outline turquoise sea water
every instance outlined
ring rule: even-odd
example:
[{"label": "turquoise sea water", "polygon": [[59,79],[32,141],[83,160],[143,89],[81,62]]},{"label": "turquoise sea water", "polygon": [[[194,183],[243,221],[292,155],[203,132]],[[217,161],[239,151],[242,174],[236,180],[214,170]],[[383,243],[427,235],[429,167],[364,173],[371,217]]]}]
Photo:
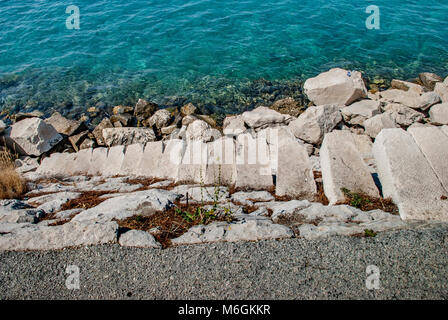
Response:
[{"label": "turquoise sea water", "polygon": [[[298,94],[297,88],[300,81],[332,67],[364,70],[368,76],[410,78],[423,71],[433,71],[445,77],[448,73],[448,0],[274,0],[69,0],[0,0],[0,108],[10,108],[14,111],[40,109],[50,112],[55,109],[76,115],[91,106],[105,107],[117,104],[131,104],[141,97],[166,105],[175,105],[191,101],[211,112],[239,112],[262,102]],[[368,5],[377,5],[380,9],[380,30],[368,30],[364,23],[369,14],[365,12]],[[80,8],[80,30],[66,29],[66,8],[71,4]]]}]

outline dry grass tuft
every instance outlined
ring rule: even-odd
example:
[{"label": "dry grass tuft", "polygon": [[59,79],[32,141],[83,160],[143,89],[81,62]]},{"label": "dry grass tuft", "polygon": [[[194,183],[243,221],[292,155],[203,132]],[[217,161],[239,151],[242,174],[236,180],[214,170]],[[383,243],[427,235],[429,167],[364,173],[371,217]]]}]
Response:
[{"label": "dry grass tuft", "polygon": [[23,194],[27,192],[27,188],[26,181],[15,171],[14,162],[15,156],[7,149],[0,152],[0,199],[9,199],[20,198]]},{"label": "dry grass tuft", "polygon": [[102,198],[100,197],[104,195],[117,193],[116,192],[92,191],[88,191],[82,193],[78,198],[70,200],[63,205],[62,206],[60,211],[63,211],[75,209],[89,209],[97,206],[108,199],[104,197]]}]

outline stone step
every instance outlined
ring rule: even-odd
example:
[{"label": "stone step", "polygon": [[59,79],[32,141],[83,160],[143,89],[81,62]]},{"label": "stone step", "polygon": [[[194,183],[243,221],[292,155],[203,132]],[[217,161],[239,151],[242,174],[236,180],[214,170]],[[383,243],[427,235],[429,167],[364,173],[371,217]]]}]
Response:
[{"label": "stone step", "polygon": [[448,196],[448,192],[443,187],[434,171],[410,133],[400,129],[383,129],[376,138],[373,149],[373,153],[375,158],[382,187],[383,194],[385,198],[390,197],[398,206],[401,218],[404,220],[416,219],[417,220],[435,220],[448,221],[448,201],[443,199]]},{"label": "stone step", "polygon": [[358,147],[358,140],[355,134],[345,130],[337,130],[326,135],[320,150],[320,157],[323,183],[324,191],[331,205],[341,203],[345,200],[345,196],[342,190],[344,188],[353,192],[364,193],[373,197],[380,197],[379,193],[368,167],[365,163],[362,155]]}]

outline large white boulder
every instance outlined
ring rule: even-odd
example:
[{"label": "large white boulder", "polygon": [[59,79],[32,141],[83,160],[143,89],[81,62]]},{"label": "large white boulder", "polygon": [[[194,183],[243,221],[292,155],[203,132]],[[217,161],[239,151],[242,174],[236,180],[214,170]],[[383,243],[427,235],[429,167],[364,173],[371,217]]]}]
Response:
[{"label": "large white boulder", "polygon": [[367,97],[367,91],[361,73],[357,71],[349,71],[338,68],[334,68],[317,76],[317,77],[306,80],[304,87],[304,92],[315,105],[335,104],[342,105],[349,105],[355,101]]},{"label": "large white boulder", "polygon": [[381,182],[383,195],[386,198],[391,197],[399,209],[400,215],[403,220],[437,220],[448,221],[448,201],[444,200],[448,195],[448,191],[444,189],[438,177],[424,155],[411,135],[402,129],[383,129],[377,137],[374,144],[373,151],[377,166],[379,178]]},{"label": "large white boulder", "polygon": [[242,113],[242,119],[247,126],[251,128],[258,128],[265,127],[282,123],[285,121],[285,116],[272,109],[262,106],[261,106],[253,110]]},{"label": "large white boulder", "polygon": [[322,142],[324,135],[334,129],[342,119],[342,116],[340,111],[341,107],[337,105],[322,105],[320,106],[316,106],[310,107],[295,120],[288,125],[290,129],[297,138],[312,144],[318,144]]},{"label": "large white boulder", "polygon": [[448,103],[441,103],[443,104],[439,104],[432,106],[429,112],[430,118],[430,119],[433,124],[443,125],[447,125],[448,123]]},{"label": "large white boulder", "polygon": [[361,154],[358,149],[354,134],[345,130],[336,130],[326,135],[322,144],[320,151],[320,156],[323,185],[325,194],[329,200],[330,204],[335,204],[345,201],[345,196],[342,190],[344,188],[354,192],[366,194],[373,197],[379,197],[379,192],[376,186],[369,169],[365,163]]},{"label": "large white boulder", "polygon": [[16,123],[7,130],[5,135],[8,142],[12,142],[16,146],[16,150],[20,153],[24,155],[38,156],[50,150],[63,139],[61,135],[52,126],[41,119],[37,118],[27,118]]}]

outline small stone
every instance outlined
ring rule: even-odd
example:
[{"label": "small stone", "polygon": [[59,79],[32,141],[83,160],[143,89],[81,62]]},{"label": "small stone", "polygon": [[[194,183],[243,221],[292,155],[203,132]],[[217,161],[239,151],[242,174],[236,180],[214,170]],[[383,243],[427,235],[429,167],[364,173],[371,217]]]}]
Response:
[{"label": "small stone", "polygon": [[185,105],[181,108],[181,114],[183,117],[191,115],[196,113],[197,112],[197,108],[191,103],[189,103]]},{"label": "small stone", "polygon": [[157,111],[156,111],[153,116],[152,116],[148,119],[144,121],[143,120],[143,125],[148,126],[146,127],[151,127],[155,126],[156,128],[160,130],[162,128],[167,126],[171,123],[172,119],[171,113],[167,110],[166,109],[162,109]]},{"label": "small stone", "polygon": [[162,248],[161,244],[156,241],[154,237],[149,233],[144,231],[136,230],[131,230],[122,234],[119,239],[119,243],[121,246],[128,247],[151,248],[158,248],[158,249]]}]

